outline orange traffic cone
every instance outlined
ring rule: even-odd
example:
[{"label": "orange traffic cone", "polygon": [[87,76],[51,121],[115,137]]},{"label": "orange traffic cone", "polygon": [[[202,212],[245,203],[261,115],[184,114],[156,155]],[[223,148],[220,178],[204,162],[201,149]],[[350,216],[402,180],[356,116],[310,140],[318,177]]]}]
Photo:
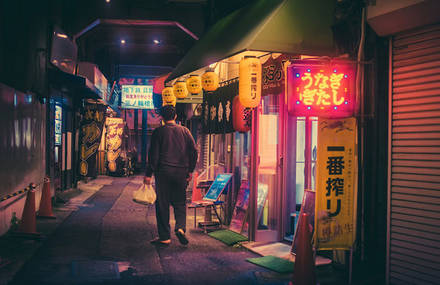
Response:
[{"label": "orange traffic cone", "polygon": [[20,234],[39,235],[39,234],[36,230],[36,221],[35,198],[35,194],[34,185],[29,185],[30,189],[28,192],[23,211],[21,220],[19,224],[18,231]]},{"label": "orange traffic cone", "polygon": [[313,256],[313,252],[311,242],[311,235],[309,227],[308,219],[308,215],[304,212],[301,217],[303,219],[301,224],[301,228],[298,229],[298,246],[296,255],[295,259],[293,279],[293,285],[316,285],[315,264]]},{"label": "orange traffic cone", "polygon": [[41,218],[49,218],[54,219],[56,218],[53,213],[52,210],[51,192],[50,187],[50,181],[49,177],[45,177],[44,179],[44,183],[42,193],[40,204],[40,207],[38,213],[38,217]]},{"label": "orange traffic cone", "polygon": [[196,171],[193,176],[193,185],[192,198],[192,202],[200,201],[202,200],[202,196],[200,188],[197,187],[198,183],[198,174]]}]

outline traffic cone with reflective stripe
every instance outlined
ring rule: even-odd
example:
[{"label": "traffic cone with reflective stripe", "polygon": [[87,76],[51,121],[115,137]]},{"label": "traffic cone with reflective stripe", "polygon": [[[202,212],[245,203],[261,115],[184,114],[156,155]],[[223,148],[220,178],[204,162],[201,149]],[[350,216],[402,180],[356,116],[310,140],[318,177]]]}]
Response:
[{"label": "traffic cone with reflective stripe", "polygon": [[36,230],[36,220],[35,197],[35,189],[34,191],[35,186],[33,185],[29,185],[30,189],[27,194],[27,196],[20,223],[19,222],[18,233],[23,234],[35,235],[39,235],[39,234]]},{"label": "traffic cone with reflective stripe", "polygon": [[302,222],[300,223],[301,227],[298,232],[298,246],[295,258],[293,280],[293,285],[316,285],[315,264],[313,256],[312,242],[312,238],[309,226],[308,218],[308,214],[304,213],[301,215]]},{"label": "traffic cone with reflective stripe", "polygon": [[53,213],[52,210],[52,203],[50,185],[50,181],[49,177],[45,177],[44,179],[44,183],[41,197],[40,206],[38,213],[38,218],[49,218],[54,219],[56,218]]}]

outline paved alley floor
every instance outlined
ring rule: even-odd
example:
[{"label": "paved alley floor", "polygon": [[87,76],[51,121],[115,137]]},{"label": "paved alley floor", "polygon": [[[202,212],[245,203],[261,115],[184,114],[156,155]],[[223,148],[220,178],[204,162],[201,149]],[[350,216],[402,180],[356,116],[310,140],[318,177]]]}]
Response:
[{"label": "paved alley floor", "polygon": [[187,224],[188,228],[187,235],[190,242],[188,246],[182,246],[173,234],[171,246],[165,247],[152,246],[149,242],[156,234],[154,206],[145,206],[132,202],[132,192],[142,184],[142,176],[126,178],[109,178],[109,182],[84,201],[73,206],[68,203],[66,207],[72,206],[72,212],[48,235],[29,260],[27,260],[9,284],[287,284],[290,276],[283,276],[247,262],[246,258],[259,256],[242,248],[230,247],[210,237],[201,230],[193,228],[193,216],[188,216]]}]

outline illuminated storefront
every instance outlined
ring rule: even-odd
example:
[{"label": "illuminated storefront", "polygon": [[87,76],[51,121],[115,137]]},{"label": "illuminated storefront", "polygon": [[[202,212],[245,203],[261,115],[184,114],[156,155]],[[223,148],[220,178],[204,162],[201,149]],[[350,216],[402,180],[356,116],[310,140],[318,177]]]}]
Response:
[{"label": "illuminated storefront", "polygon": [[[214,69],[223,83],[238,78],[248,89],[245,95],[239,87],[239,101],[250,110],[252,122],[250,131],[240,127],[241,132],[235,132],[232,137],[225,135],[210,135],[209,153],[208,166],[217,161],[227,163],[226,171],[235,170],[235,193],[242,197],[240,189],[249,187],[249,203],[246,210],[248,219],[242,232],[248,235],[250,241],[275,243],[294,239],[295,228],[306,191],[313,191],[317,188],[318,138],[319,124],[323,121],[333,124],[332,119],[340,119],[353,116],[356,107],[355,96],[355,74],[353,65],[341,60],[335,60],[330,27],[332,12],[331,4],[318,10],[310,4],[297,5],[294,1],[283,1],[279,3],[265,3],[265,8],[249,6],[247,15],[245,12],[231,15],[218,25],[226,25],[219,31],[213,28],[205,37],[211,40],[200,40],[167,79],[177,80],[192,73],[202,74],[207,68]],[[237,43],[223,41],[219,34],[233,23]],[[321,20],[316,22],[312,16],[303,22],[298,30],[294,15],[302,12],[311,15],[316,11]],[[350,219],[355,215],[353,205],[355,201],[351,195],[345,195],[347,202],[341,211],[351,209]],[[354,192],[354,181],[335,197],[342,199],[342,193]],[[355,177],[354,170],[350,170],[350,179]],[[345,248],[351,248],[352,238]],[[349,161],[354,165],[357,161],[353,158]],[[311,209],[314,216],[314,199]],[[252,77],[260,72],[259,78]],[[246,41],[238,39],[251,39]]]}]

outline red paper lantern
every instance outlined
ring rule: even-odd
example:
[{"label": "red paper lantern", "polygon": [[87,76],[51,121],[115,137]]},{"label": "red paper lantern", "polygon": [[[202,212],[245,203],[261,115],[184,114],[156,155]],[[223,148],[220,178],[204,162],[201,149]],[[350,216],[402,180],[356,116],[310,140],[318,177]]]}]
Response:
[{"label": "red paper lantern", "polygon": [[250,108],[246,108],[240,103],[239,96],[235,96],[233,100],[233,112],[232,116],[233,120],[233,127],[235,131],[242,132],[247,132],[250,130],[251,124],[251,110]]}]

